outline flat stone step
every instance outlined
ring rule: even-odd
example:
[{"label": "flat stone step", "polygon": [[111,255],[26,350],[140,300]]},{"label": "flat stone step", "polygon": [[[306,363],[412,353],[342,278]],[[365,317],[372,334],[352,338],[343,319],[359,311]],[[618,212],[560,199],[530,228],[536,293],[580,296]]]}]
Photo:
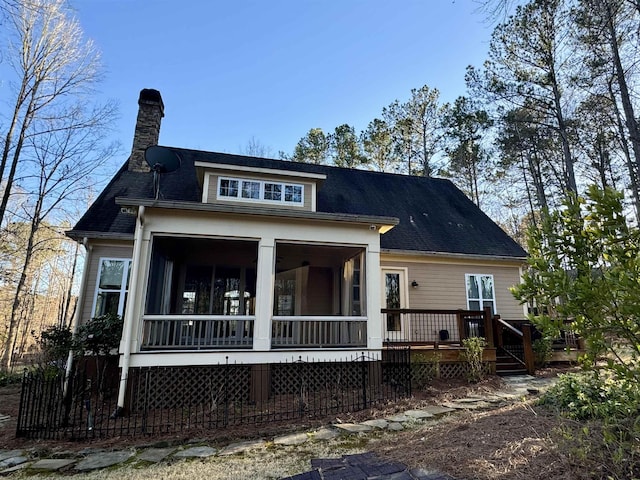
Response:
[{"label": "flat stone step", "polygon": [[160,462],[175,452],[176,448],[166,447],[168,448],[149,448],[142,452],[138,457],[139,460],[155,463],[159,463]]},{"label": "flat stone step", "polygon": [[344,423],[340,424],[334,424],[334,427],[339,428],[337,429],[343,430],[349,433],[364,433],[372,431],[374,427],[367,425],[363,424]]},{"label": "flat stone step", "polygon": [[206,446],[200,446],[198,447],[193,447],[182,450],[175,453],[173,457],[186,458],[206,458],[215,455],[217,451],[215,448]]},{"label": "flat stone step", "polygon": [[30,465],[30,468],[34,470],[49,471],[57,471],[70,465],[77,461],[73,459],[42,459]]},{"label": "flat stone step", "polygon": [[75,465],[74,469],[80,471],[86,471],[99,469],[108,467],[125,462],[135,454],[131,451],[116,451],[114,452],[101,452],[90,455]]},{"label": "flat stone step", "polygon": [[286,445],[290,446],[303,444],[309,440],[309,436],[305,433],[295,433],[297,434],[292,434],[278,437],[274,439],[274,444],[282,445]]},{"label": "flat stone step", "polygon": [[266,445],[265,441],[261,439],[258,440],[248,441],[231,444],[223,448],[218,454],[220,456],[225,456],[243,453],[247,451],[262,448]]}]

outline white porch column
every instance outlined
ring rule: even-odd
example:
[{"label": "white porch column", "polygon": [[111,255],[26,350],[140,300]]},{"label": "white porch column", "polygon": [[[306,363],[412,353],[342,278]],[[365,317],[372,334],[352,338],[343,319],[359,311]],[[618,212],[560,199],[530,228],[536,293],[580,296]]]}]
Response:
[{"label": "white porch column", "polygon": [[129,284],[128,304],[125,309],[122,339],[120,345],[120,361],[121,371],[117,407],[120,411],[124,406],[132,346],[132,338],[135,338],[134,330],[138,326],[139,312],[138,306],[141,302],[142,293],[139,291],[140,277],[140,266],[143,237],[145,232],[144,225],[145,218],[144,217],[145,207],[141,205],[138,209],[138,213],[134,239],[134,245]]},{"label": "white porch column", "polygon": [[275,239],[272,237],[262,237],[259,243],[258,250],[256,293],[256,316],[254,328],[253,350],[260,351],[268,351],[271,347],[271,321],[273,309],[273,295],[275,275],[275,270],[274,266],[275,258]]},{"label": "white porch column", "polygon": [[367,323],[368,349],[382,349],[382,331],[381,296],[381,284],[380,249],[378,244],[369,244],[366,254],[366,270],[365,268],[366,282]]}]

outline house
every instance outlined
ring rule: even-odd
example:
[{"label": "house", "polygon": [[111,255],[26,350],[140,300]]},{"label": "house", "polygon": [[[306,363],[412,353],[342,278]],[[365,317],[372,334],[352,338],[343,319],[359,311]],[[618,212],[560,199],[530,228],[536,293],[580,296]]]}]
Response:
[{"label": "house", "polygon": [[526,252],[448,180],[382,173],[171,147],[155,147],[155,154],[179,163],[179,168],[167,173],[152,172],[145,159],[145,149],[158,143],[164,105],[158,90],[141,90],[131,156],[68,235],[84,245],[87,252],[77,317],[79,322],[113,311],[125,317],[120,351],[122,401],[129,369],[150,366],[210,365],[228,361],[242,363],[273,363],[300,356],[333,361],[350,351],[379,353],[386,342],[458,343],[464,335],[478,334],[483,327],[477,316],[485,309],[505,319],[524,320],[524,308],[509,294],[509,287],[518,283]]}]

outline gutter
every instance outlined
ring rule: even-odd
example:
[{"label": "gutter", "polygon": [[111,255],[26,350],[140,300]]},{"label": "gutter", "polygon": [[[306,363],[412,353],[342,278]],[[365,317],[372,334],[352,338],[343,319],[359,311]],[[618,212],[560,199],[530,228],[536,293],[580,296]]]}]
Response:
[{"label": "gutter", "polygon": [[[75,337],[82,315],[84,309],[86,288],[86,284],[88,276],[89,268],[91,261],[93,246],[88,244],[88,238],[86,236],[81,240],[86,252],[81,282],[78,297],[78,301],[75,314],[72,320],[71,329],[72,336]],[[65,373],[65,379],[63,392],[63,396],[66,397],[69,382],[74,358],[72,349],[68,354]]]},{"label": "gutter", "polygon": [[423,251],[407,250],[385,249],[381,248],[380,253],[385,254],[407,256],[429,257],[436,258],[452,258],[464,260],[477,260],[486,261],[490,260],[497,261],[501,261],[517,263],[526,263],[527,257],[525,256],[520,257],[500,255],[492,255],[470,254],[451,252]]},{"label": "gutter", "polygon": [[66,236],[76,241],[82,241],[89,238],[92,239],[97,239],[120,240],[130,241],[134,239],[134,234],[128,233],[103,232],[89,231],[83,231],[69,230],[65,232]]},{"label": "gutter", "polygon": [[129,298],[133,303],[126,308],[123,328],[122,351],[122,359],[120,381],[118,395],[117,409],[114,415],[118,416],[124,408],[124,406],[131,354],[131,341],[136,322],[134,321],[135,317],[136,296],[138,289],[141,251],[144,229],[144,219],[145,207],[141,205],[138,209],[137,221],[132,260],[132,268],[129,289],[130,294]]}]

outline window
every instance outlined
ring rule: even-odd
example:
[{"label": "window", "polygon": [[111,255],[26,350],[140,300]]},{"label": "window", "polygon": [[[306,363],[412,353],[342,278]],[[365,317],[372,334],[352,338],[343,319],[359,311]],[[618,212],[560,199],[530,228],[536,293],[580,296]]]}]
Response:
[{"label": "window", "polygon": [[265,183],[264,186],[265,189],[264,194],[264,200],[281,201],[282,199],[282,185],[273,183]]},{"label": "window", "polygon": [[93,316],[99,316],[111,313],[115,313],[123,317],[129,285],[129,281],[131,266],[131,259],[112,259],[102,258],[100,261],[95,304],[93,311]]},{"label": "window", "polygon": [[302,203],[302,186],[296,185],[285,185],[285,202]]},{"label": "window", "polygon": [[219,192],[220,196],[228,197],[232,197],[234,198],[238,196],[238,180],[226,179],[220,179],[220,185]]},{"label": "window", "polygon": [[249,199],[260,199],[260,191],[261,183],[259,182],[242,180],[242,198]]},{"label": "window", "polygon": [[218,187],[218,198],[231,199],[243,201],[248,201],[261,202],[273,204],[289,204],[301,206],[304,204],[304,186],[297,184],[242,179],[224,178],[219,178]]},{"label": "window", "polygon": [[494,290],[494,282],[493,275],[481,274],[466,274],[466,280],[467,302],[469,310],[482,310],[486,307],[491,307],[492,313],[496,314],[496,310]]}]

